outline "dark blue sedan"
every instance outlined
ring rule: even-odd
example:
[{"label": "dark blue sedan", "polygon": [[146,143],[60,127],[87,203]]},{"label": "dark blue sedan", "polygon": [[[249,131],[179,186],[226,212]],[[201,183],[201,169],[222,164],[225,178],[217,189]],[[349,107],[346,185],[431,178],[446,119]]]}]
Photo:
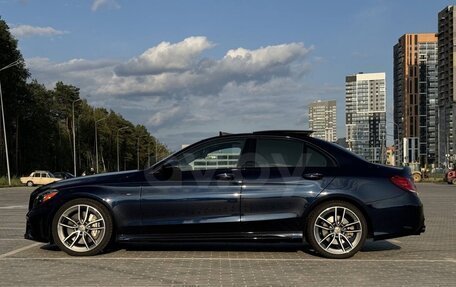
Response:
[{"label": "dark blue sedan", "polygon": [[246,134],[224,134],[198,142],[172,155],[146,170],[104,174],[67,180],[40,187],[31,193],[25,238],[38,241],[55,243],[60,249],[71,255],[93,255],[101,253],[111,242],[247,240],[306,240],[318,254],[330,258],[348,258],[362,248],[367,237],[376,240],[409,235],[417,235],[425,231],[423,207],[408,169],[390,167],[369,163],[337,145],[310,137],[307,131],[263,131]]}]

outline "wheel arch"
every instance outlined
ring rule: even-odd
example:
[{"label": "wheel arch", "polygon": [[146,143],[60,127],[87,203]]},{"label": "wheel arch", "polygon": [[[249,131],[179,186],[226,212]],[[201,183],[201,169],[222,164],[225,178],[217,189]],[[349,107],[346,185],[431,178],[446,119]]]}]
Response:
[{"label": "wheel arch", "polygon": [[60,207],[70,201],[80,199],[88,199],[93,200],[101,204],[106,208],[108,212],[111,217],[113,227],[112,234],[112,239],[116,238],[117,228],[116,218],[115,217],[112,208],[106,201],[99,197],[89,193],[73,193],[59,200],[59,202],[49,215],[48,225],[49,235],[49,239],[50,243],[54,243],[52,231],[52,223],[55,216]]},{"label": "wheel arch", "polygon": [[[354,197],[342,194],[334,194],[316,198],[308,207],[303,215],[303,230],[306,231],[308,218],[311,212],[320,205],[330,201],[335,201],[337,200],[346,202],[352,204],[360,210],[364,217],[366,221],[368,230],[367,236],[369,238],[373,237],[373,232],[374,228],[370,217],[366,209],[360,201]],[[304,234],[305,236],[305,231]]]}]

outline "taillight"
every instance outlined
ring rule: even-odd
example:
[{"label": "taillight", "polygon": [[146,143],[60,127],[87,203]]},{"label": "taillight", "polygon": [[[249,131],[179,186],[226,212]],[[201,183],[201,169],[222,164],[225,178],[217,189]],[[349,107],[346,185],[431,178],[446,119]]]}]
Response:
[{"label": "taillight", "polygon": [[392,183],[404,190],[412,192],[416,192],[416,187],[412,180],[406,177],[400,176],[392,176],[391,179]]}]

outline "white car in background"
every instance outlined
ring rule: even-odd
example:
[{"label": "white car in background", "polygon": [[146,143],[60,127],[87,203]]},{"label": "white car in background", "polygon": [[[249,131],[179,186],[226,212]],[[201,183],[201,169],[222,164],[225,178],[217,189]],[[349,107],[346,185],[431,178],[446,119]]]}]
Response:
[{"label": "white car in background", "polygon": [[51,183],[57,181],[61,180],[60,178],[56,178],[51,172],[47,171],[40,171],[38,170],[31,173],[30,176],[26,177],[21,177],[20,179],[21,183],[22,183],[30,187],[34,186],[35,185],[43,185]]}]

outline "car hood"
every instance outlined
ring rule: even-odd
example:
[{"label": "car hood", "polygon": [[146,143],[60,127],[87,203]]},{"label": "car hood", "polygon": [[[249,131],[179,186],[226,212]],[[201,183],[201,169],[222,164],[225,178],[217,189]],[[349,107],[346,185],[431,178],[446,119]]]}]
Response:
[{"label": "car hood", "polygon": [[144,179],[144,170],[135,170],[133,171],[115,172],[99,174],[96,175],[84,176],[68,179],[63,180],[46,185],[46,188],[57,188],[55,189],[63,188],[67,188],[75,186],[94,185],[112,183],[129,182],[140,181]]}]

